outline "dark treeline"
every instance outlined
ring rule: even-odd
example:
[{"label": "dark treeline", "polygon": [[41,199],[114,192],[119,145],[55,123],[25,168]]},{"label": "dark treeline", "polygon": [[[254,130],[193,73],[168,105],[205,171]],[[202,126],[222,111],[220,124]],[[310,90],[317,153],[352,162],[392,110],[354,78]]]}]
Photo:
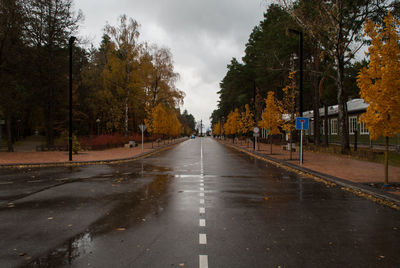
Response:
[{"label": "dark treeline", "polygon": [[313,1],[309,0],[291,1],[281,0],[279,4],[271,4],[264,14],[264,19],[252,31],[245,48],[245,56],[240,60],[233,58],[227,66],[227,72],[220,85],[218,109],[214,110],[210,118],[213,125],[220,121],[226,120],[229,113],[236,108],[243,109],[246,104],[250,104],[255,114],[257,121],[259,121],[265,104],[264,100],[267,96],[269,91],[274,91],[278,99],[282,99],[283,95],[282,89],[289,83],[288,76],[290,71],[296,71],[297,86],[299,86],[299,31],[303,32],[304,36],[303,50],[304,54],[303,111],[314,110],[314,141],[318,146],[320,142],[320,121],[318,108],[325,106],[339,104],[339,126],[343,152],[349,149],[349,142],[347,124],[345,123],[347,110],[344,104],[350,98],[359,98],[359,90],[356,84],[356,77],[360,69],[368,63],[364,59],[356,57],[368,41],[363,38],[362,34],[363,24],[367,18],[376,21],[380,21],[389,10],[398,15],[398,1],[347,0],[325,1]]},{"label": "dark treeline", "polygon": [[[47,145],[53,145],[55,140],[68,128],[68,73],[69,53],[68,40],[70,36],[78,34],[78,23],[82,21],[83,14],[74,12],[72,0],[0,0],[0,119],[5,120],[4,133],[7,138],[8,150],[12,151],[14,142],[21,137],[38,133],[46,136]],[[137,22],[124,16],[120,16],[117,26],[106,25],[102,42],[99,48],[84,49],[80,46],[80,39],[73,47],[73,95],[74,131],[76,135],[89,135],[100,132],[104,134],[117,132],[127,135],[139,131],[138,125],[143,123],[147,113],[160,103],[168,109],[177,113],[187,135],[195,129],[195,119],[186,110],[182,115],[178,107],[183,101],[184,93],[176,88],[175,84],[179,76],[173,69],[172,53],[166,48],[162,48],[139,41],[139,26]]]}]

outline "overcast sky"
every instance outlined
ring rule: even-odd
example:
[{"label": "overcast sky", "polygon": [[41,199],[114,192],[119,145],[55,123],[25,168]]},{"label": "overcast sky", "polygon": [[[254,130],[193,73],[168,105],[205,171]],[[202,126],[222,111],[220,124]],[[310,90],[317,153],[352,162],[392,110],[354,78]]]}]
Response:
[{"label": "overcast sky", "polygon": [[85,18],[80,27],[80,35],[88,38],[97,48],[101,39],[106,22],[114,26],[118,25],[118,16],[125,14],[140,23],[140,40],[171,48],[175,65],[175,71],[181,75],[177,86],[180,90],[184,91],[186,95],[182,109],[186,109],[193,114],[198,122],[201,118],[207,127],[209,124],[209,118],[212,112],[217,107],[219,84],[226,73],[226,67],[233,56],[239,59],[244,55],[245,45],[252,30],[263,18],[263,14],[267,5],[265,0],[120,0],[116,1],[96,0],[75,0],[75,10],[81,9]]}]

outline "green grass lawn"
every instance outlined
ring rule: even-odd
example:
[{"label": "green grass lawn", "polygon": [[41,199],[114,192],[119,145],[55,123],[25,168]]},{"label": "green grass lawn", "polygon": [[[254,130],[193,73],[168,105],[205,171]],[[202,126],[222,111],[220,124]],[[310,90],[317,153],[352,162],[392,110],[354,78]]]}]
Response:
[{"label": "green grass lawn", "polygon": [[[336,156],[355,159],[364,160],[379,163],[384,163],[384,151],[380,150],[373,149],[367,148],[359,148],[355,153],[353,149],[347,154],[341,154],[341,147],[337,145],[329,145],[329,147],[320,147],[310,144],[304,147],[307,150],[313,151],[333,154]],[[392,151],[389,151],[389,165],[396,166],[400,167],[400,153]]]}]

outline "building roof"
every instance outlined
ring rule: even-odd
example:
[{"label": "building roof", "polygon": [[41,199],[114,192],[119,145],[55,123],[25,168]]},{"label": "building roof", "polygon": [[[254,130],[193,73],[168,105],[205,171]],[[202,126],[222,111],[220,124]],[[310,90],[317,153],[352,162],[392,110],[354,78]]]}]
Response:
[{"label": "building roof", "polygon": [[[354,99],[347,102],[347,108],[348,112],[352,112],[365,111],[369,105],[370,104],[365,103],[364,100],[359,98],[360,99]],[[334,115],[338,114],[338,105],[328,106],[328,115]],[[303,116],[306,117],[312,118],[313,116],[313,111],[311,110],[303,112]],[[319,114],[320,116],[324,116],[325,115],[324,108],[320,108],[319,110]]]}]

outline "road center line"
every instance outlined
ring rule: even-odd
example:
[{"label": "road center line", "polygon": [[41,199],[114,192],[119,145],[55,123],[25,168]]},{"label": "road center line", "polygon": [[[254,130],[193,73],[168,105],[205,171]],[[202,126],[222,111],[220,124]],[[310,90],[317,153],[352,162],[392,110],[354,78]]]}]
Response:
[{"label": "road center line", "polygon": [[199,213],[204,214],[205,214],[205,208],[204,207],[200,207],[199,209]]},{"label": "road center line", "polygon": [[199,193],[200,198],[201,197],[204,197],[204,193]]},{"label": "road center line", "polygon": [[203,161],[203,153],[202,138],[201,141],[201,176],[205,175],[204,174]]},{"label": "road center line", "polygon": [[200,187],[200,191],[204,191],[204,187]]},{"label": "road center line", "polygon": [[204,204],[205,202],[205,200],[204,199],[200,199],[200,204]]},{"label": "road center line", "polygon": [[206,234],[199,234],[199,244],[207,244],[207,241]]},{"label": "road center line", "polygon": [[201,227],[205,227],[206,226],[206,222],[205,219],[200,219],[199,222],[199,226]]},{"label": "road center line", "polygon": [[200,187],[201,185],[203,188],[204,184],[205,183],[200,183]]},{"label": "road center line", "polygon": [[199,255],[199,268],[208,268],[208,256],[206,255]]}]

